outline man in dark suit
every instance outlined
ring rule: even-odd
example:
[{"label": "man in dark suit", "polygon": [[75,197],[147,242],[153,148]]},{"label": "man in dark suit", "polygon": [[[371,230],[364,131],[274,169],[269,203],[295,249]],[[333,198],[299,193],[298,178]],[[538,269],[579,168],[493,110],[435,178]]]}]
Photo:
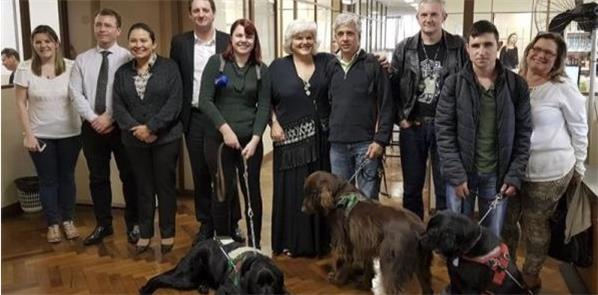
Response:
[{"label": "man in dark suit", "polygon": [[[214,16],[216,9],[214,0],[188,0],[189,18],[194,24],[194,30],[173,37],[171,44],[170,58],[179,64],[183,83],[183,106],[181,116],[184,128],[186,143],[190,158],[193,177],[196,219],[200,222],[201,226],[194,242],[193,243],[213,237],[212,210],[212,202],[216,202],[212,187],[212,181],[203,151],[204,129],[210,123],[207,117],[198,110],[198,101],[202,74],[209,57],[215,54],[224,52],[229,43],[229,35],[214,28]],[[239,200],[235,200],[232,210],[236,220],[241,220]],[[237,226],[232,238],[243,243],[244,239]]]}]

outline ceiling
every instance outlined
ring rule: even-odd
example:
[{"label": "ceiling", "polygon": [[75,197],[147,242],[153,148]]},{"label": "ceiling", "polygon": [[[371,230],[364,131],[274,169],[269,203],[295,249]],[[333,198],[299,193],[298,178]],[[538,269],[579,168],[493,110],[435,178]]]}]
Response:
[{"label": "ceiling", "polygon": [[387,6],[388,8],[388,16],[393,16],[407,14],[411,14],[415,13],[416,9],[409,4],[410,3],[414,5],[415,6],[418,2],[419,4],[419,0],[378,0],[378,2]]}]

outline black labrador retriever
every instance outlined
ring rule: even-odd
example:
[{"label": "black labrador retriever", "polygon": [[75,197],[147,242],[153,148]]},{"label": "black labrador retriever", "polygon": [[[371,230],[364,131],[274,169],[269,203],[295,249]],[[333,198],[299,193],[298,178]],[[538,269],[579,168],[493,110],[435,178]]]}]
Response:
[{"label": "black labrador retriever", "polygon": [[422,236],[421,245],[439,253],[445,257],[450,280],[450,294],[456,294],[530,294],[524,283],[522,276],[514,262],[510,259],[506,245],[494,234],[466,216],[448,211],[441,211],[432,217],[428,223],[426,233]]},{"label": "black labrador retriever", "polygon": [[178,264],[175,268],[152,278],[139,290],[140,294],[152,294],[157,288],[172,288],[180,290],[188,290],[197,289],[199,293],[207,294],[210,288],[216,290],[216,294],[286,294],[283,274],[268,256],[263,255],[259,251],[228,239],[211,239],[197,243]]}]

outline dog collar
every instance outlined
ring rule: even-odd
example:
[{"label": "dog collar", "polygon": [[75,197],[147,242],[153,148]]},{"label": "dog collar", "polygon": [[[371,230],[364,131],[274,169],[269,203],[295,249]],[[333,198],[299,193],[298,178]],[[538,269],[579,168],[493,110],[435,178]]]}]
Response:
[{"label": "dog collar", "polygon": [[481,238],[482,236],[482,231],[480,228],[480,233],[478,235],[475,240],[473,240],[463,253],[462,256],[466,256],[468,252],[475,247]]},{"label": "dog collar", "polygon": [[345,215],[348,216],[352,210],[360,201],[364,200],[363,196],[360,194],[356,192],[350,192],[341,196],[336,202],[336,207],[344,209]]}]

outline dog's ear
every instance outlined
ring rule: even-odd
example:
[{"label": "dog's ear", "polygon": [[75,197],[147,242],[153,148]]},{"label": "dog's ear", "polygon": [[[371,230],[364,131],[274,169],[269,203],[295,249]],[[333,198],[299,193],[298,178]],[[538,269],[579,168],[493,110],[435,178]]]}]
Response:
[{"label": "dog's ear", "polygon": [[439,242],[441,238],[441,233],[443,232],[442,227],[442,218],[444,217],[437,213],[437,214],[433,215],[428,222],[426,231],[419,237],[420,245],[426,249],[431,250],[435,250],[439,248]]},{"label": "dog's ear", "polygon": [[419,243],[424,249],[431,250],[435,250],[436,246],[437,234],[437,230],[435,229],[431,229],[423,233],[419,238]]},{"label": "dog's ear", "polygon": [[339,177],[329,173],[323,174],[322,180],[319,186],[320,188],[320,202],[322,207],[329,210],[335,208],[335,198],[339,190],[343,183],[343,180]]},{"label": "dog's ear", "polygon": [[440,238],[438,241],[438,245],[437,249],[442,255],[448,258],[456,257],[461,255],[462,241],[461,243],[460,238],[452,229],[447,229],[440,234]]},{"label": "dog's ear", "polygon": [[319,196],[320,196],[320,201],[322,208],[329,209],[331,209],[335,207],[334,200],[332,193],[329,188],[321,188]]},{"label": "dog's ear", "polygon": [[244,276],[246,272],[250,270],[253,264],[257,259],[258,256],[256,255],[253,255],[249,256],[244,259],[239,272],[241,277]]},{"label": "dog's ear", "polygon": [[253,265],[257,260],[257,256],[253,256],[246,257],[243,261],[239,270],[239,274],[241,291],[246,293],[252,286],[252,279],[250,274],[249,273],[252,269]]}]

